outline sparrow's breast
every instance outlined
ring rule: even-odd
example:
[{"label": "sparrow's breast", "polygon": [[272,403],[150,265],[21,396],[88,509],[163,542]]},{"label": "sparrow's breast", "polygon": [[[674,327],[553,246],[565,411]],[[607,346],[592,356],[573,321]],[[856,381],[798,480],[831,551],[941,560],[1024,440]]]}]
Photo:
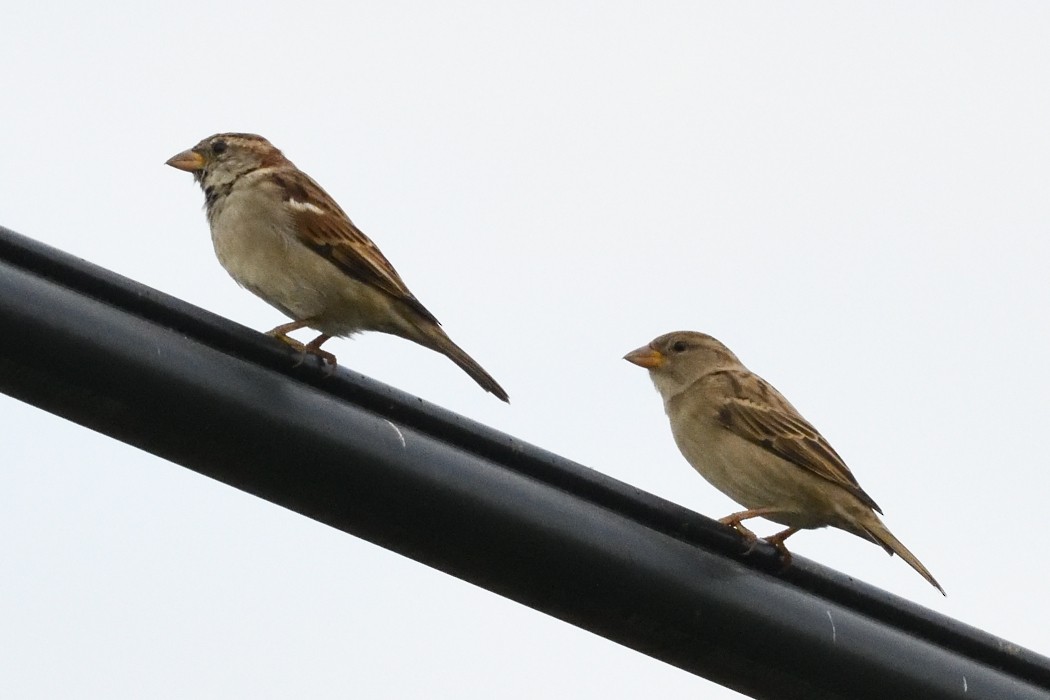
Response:
[{"label": "sparrow's breast", "polygon": [[239,284],[287,313],[303,305],[303,296],[314,296],[315,281],[310,281],[309,259],[299,254],[298,248],[307,253],[311,252],[295,241],[291,217],[282,207],[280,201],[250,189],[235,189],[213,204],[208,211],[214,249],[221,264]]}]

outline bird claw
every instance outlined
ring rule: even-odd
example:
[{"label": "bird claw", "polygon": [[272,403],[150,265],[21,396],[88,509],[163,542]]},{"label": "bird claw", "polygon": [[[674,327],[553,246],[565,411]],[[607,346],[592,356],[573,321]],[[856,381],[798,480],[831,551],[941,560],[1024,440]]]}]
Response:
[{"label": "bird claw", "polygon": [[315,348],[311,348],[307,345],[303,357],[305,358],[306,354],[310,354],[320,359],[322,363],[326,376],[330,376],[335,373],[337,366],[337,359],[335,355],[329,352]]},{"label": "bird claw", "polygon": [[277,328],[265,334],[280,341],[300,352],[306,352],[306,345],[295,339],[281,332]]},{"label": "bird claw", "polygon": [[323,334],[303,347],[304,354],[308,353],[320,358],[325,369],[327,377],[334,373],[337,366],[337,358],[333,353],[320,349],[320,345],[330,339],[330,336]]},{"label": "bird claw", "polygon": [[750,542],[757,541],[759,538],[754,532],[745,526],[738,522],[733,523],[726,523],[738,533]]},{"label": "bird claw", "polygon": [[326,376],[331,376],[335,371],[337,367],[337,359],[335,355],[327,351],[299,343],[300,356],[292,367],[298,367],[302,365],[308,356],[313,356],[319,358],[325,372]]},{"label": "bird claw", "polygon": [[747,542],[747,549],[743,552],[743,556],[747,556],[752,553],[759,539],[755,533],[741,523],[737,513],[718,520],[721,524],[729,526]]},{"label": "bird claw", "polygon": [[333,374],[337,366],[337,358],[333,353],[323,350],[319,347],[320,343],[313,342],[305,344],[285,334],[280,327],[268,332],[265,334],[282,342],[300,353],[298,358],[292,367],[299,367],[304,363],[307,357],[311,355],[319,358],[324,366],[327,375]]},{"label": "bird claw", "polygon": [[744,551],[743,556],[748,556],[752,554],[760,541],[761,541],[757,536],[753,536],[749,538],[744,537],[748,540],[748,544],[747,549]]},{"label": "bird claw", "polygon": [[786,547],[784,540],[798,531],[798,527],[790,527],[765,539],[765,541],[776,549],[781,558],[781,572],[792,564],[792,554]]},{"label": "bird claw", "polygon": [[[760,540],[755,533],[742,524],[742,520],[768,515],[776,513],[776,509],[770,508],[760,508],[734,513],[719,520],[719,522],[732,528],[737,532],[748,542],[748,547],[742,556],[747,556],[752,553]],[[798,531],[798,527],[790,527],[782,531],[761,540],[773,546],[777,551],[782,561],[781,571],[791,565],[792,555],[784,544],[784,540]]]}]

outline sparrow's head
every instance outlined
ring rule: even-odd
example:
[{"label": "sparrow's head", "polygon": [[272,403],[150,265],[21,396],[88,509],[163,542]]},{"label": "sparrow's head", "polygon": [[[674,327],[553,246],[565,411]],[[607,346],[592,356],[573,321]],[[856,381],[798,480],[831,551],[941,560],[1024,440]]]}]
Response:
[{"label": "sparrow's head", "polygon": [[169,166],[192,173],[196,181],[207,191],[208,187],[218,187],[229,186],[243,175],[260,168],[282,165],[288,162],[280,151],[264,138],[255,134],[237,133],[223,133],[208,137],[193,147],[174,156],[165,162]]},{"label": "sparrow's head", "polygon": [[740,363],[736,356],[721,342],[706,334],[690,331],[677,331],[660,336],[648,344],[625,355],[624,359],[648,370],[657,389],[665,399],[687,388],[700,378],[714,371],[731,367],[739,367]]}]

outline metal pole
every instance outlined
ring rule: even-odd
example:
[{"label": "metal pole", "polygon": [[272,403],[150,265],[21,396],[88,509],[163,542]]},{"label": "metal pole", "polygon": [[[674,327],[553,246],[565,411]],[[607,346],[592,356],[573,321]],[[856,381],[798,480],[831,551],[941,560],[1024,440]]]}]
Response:
[{"label": "metal pole", "polygon": [[711,520],[344,369],[332,376],[266,337],[143,286],[0,228],[0,390],[20,399],[657,658],[758,698],[1047,698],[1050,693],[1050,660],[802,559],[781,575],[773,552],[765,547],[744,558],[737,537]]}]

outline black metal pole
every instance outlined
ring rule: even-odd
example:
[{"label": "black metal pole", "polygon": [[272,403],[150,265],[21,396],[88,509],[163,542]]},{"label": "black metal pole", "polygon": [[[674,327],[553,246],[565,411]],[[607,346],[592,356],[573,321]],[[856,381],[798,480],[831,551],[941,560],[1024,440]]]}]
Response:
[{"label": "black metal pole", "polygon": [[13,396],[640,651],[758,698],[1047,698],[1050,693],[1050,663],[1048,659],[797,557],[796,564],[780,576],[774,553],[764,547],[744,559],[737,537],[709,519],[346,370],[329,376],[311,360],[298,366],[295,352],[259,334],[0,228],[0,389]]}]

